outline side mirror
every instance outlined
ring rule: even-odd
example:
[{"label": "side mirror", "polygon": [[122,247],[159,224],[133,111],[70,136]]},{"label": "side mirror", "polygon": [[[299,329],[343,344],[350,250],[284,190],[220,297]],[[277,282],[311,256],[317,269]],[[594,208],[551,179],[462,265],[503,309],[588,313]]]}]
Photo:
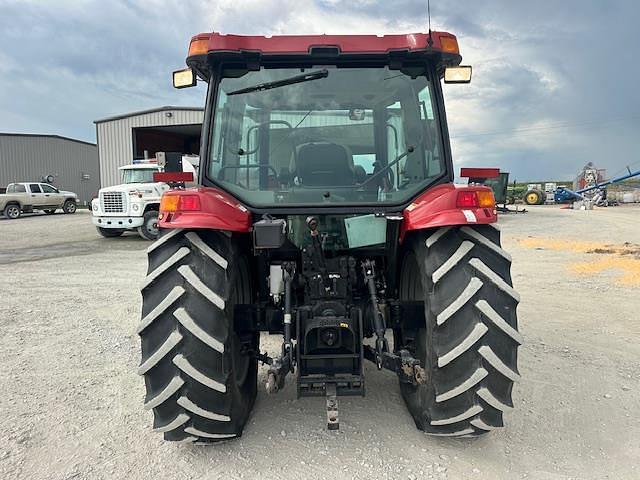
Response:
[{"label": "side mirror", "polygon": [[173,84],[174,88],[178,89],[187,88],[195,86],[197,82],[197,78],[192,69],[188,68],[183,70],[173,71]]},{"label": "side mirror", "polygon": [[457,67],[446,67],[444,75],[444,84],[467,84],[471,82],[472,72],[472,66],[459,66]]}]

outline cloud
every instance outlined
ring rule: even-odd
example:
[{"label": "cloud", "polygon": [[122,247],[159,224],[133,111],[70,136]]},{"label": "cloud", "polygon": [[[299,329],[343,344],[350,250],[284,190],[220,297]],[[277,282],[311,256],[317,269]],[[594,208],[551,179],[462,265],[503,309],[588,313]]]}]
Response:
[{"label": "cloud", "polygon": [[[636,84],[640,68],[630,55],[640,42],[640,34],[634,22],[640,12],[640,6],[630,0],[598,2],[540,0],[536,2],[472,0],[450,2],[432,0],[432,27],[457,33],[465,62],[474,65],[474,80],[470,86],[449,86],[445,89],[455,165],[500,166],[522,180],[569,177],[588,160],[613,172],[635,161],[635,138],[640,122],[640,96]],[[0,131],[45,132],[95,140],[93,120],[114,114],[165,105],[203,105],[205,86],[178,92],[170,87],[170,71],[183,65],[189,38],[196,33],[210,31],[245,34],[346,33],[396,33],[427,30],[426,3],[422,0],[351,0],[347,2],[335,0],[127,0],[104,2],[93,0],[59,0],[55,2],[0,0]]]}]

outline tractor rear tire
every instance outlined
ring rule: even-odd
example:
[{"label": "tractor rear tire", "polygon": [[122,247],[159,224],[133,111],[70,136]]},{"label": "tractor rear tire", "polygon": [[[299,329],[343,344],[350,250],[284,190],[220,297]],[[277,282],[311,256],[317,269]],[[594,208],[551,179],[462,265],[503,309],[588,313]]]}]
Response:
[{"label": "tractor rear tire", "polygon": [[257,392],[257,358],[250,355],[259,349],[259,336],[255,333],[240,339],[234,328],[233,312],[235,303],[252,304],[251,276],[247,259],[233,239],[214,231],[167,230],[162,232],[160,238],[148,248],[148,273],[142,287],[143,302],[141,323],[138,329],[142,346],[142,361],[137,373],[144,375],[146,387],[145,409],[153,409],[155,431],[164,433],[165,440],[209,443],[240,437],[254,404]]},{"label": "tractor rear tire", "polygon": [[417,330],[396,332],[398,340],[420,360],[426,372],[426,383],[415,387],[401,382],[401,391],[406,404],[418,428],[430,434],[442,436],[478,436],[503,426],[503,413],[513,407],[511,396],[513,383],[520,378],[517,368],[517,348],[524,341],[517,329],[516,308],[520,298],[513,288],[510,274],[511,256],[500,247],[500,234],[498,228],[487,226],[446,227],[415,235],[403,260],[400,284],[400,296],[402,300],[424,301],[426,326]]},{"label": "tractor rear tire", "polygon": [[535,190],[528,190],[524,196],[524,200],[527,205],[540,205],[544,203],[544,198],[542,192]]}]

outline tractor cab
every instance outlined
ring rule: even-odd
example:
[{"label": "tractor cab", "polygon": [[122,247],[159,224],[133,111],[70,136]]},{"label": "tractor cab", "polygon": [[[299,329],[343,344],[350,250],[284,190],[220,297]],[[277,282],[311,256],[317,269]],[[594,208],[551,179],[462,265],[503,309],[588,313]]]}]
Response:
[{"label": "tractor cab", "polygon": [[222,189],[253,209],[287,209],[313,206],[334,209],[356,206],[377,210],[396,209],[408,205],[418,193],[435,184],[450,181],[453,177],[440,80],[447,72],[452,81],[460,81],[470,74],[469,68],[455,68],[460,62],[456,38],[450,34],[435,32],[430,35],[412,35],[345,37],[317,36],[285,37],[243,37],[214,34],[198,36],[192,41],[187,62],[194,74],[210,83],[207,114],[210,120],[200,183]]}]

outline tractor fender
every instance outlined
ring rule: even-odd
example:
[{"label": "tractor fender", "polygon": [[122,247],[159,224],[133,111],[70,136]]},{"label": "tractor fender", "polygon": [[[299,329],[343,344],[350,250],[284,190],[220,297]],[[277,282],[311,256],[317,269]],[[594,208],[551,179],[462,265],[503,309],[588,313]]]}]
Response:
[{"label": "tractor fender", "polygon": [[402,243],[407,233],[412,231],[459,225],[483,225],[497,222],[497,214],[495,206],[489,207],[473,207],[463,208],[457,206],[458,193],[465,191],[491,191],[489,187],[477,185],[461,185],[448,183],[437,186],[427,191],[415,199],[403,212],[403,220],[401,225],[399,241]]},{"label": "tractor fender", "polygon": [[[228,194],[220,189],[209,187],[197,187],[199,188],[180,189],[166,191],[163,195],[160,203],[159,228],[205,229],[249,233],[251,228],[251,216],[249,210]],[[197,196],[199,200],[199,209],[191,211],[163,211],[164,199],[171,196]]]}]

